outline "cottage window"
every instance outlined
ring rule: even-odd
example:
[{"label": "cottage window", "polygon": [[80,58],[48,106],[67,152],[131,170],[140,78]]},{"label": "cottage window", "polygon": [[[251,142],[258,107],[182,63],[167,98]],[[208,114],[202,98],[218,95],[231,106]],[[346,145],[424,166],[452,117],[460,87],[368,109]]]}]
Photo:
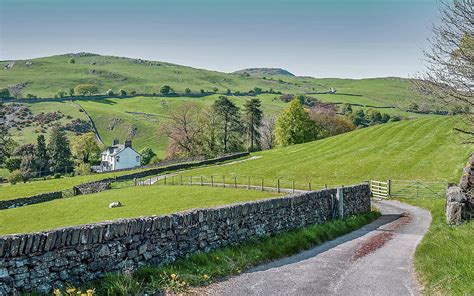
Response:
[{"label": "cottage window", "polygon": [[116,162],[119,162],[120,158],[120,156],[117,156],[116,158]]},{"label": "cottage window", "polygon": [[140,157],[138,156],[136,156],[136,162],[140,162]]}]

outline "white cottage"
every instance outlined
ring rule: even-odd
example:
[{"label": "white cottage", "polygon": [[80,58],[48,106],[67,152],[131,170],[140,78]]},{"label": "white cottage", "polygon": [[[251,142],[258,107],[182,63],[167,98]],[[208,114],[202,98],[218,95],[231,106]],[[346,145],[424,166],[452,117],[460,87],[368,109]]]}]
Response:
[{"label": "white cottage", "polygon": [[106,149],[101,155],[101,162],[100,171],[110,171],[135,167],[140,166],[141,160],[141,155],[136,151],[132,147],[132,140],[126,140],[124,144],[125,145],[119,144],[119,140],[114,140],[112,146],[106,148]]}]

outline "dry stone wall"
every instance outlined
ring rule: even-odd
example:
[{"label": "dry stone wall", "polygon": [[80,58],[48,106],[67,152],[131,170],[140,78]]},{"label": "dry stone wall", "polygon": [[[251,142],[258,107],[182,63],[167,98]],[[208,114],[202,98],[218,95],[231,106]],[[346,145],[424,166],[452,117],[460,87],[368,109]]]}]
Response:
[{"label": "dry stone wall", "polygon": [[6,236],[0,237],[0,294],[11,294],[17,291],[36,289],[43,293],[48,293],[55,287],[60,287],[68,283],[78,284],[102,277],[107,272],[118,272],[135,269],[146,264],[157,265],[170,262],[196,251],[205,251],[243,242],[249,239],[265,235],[269,235],[327,221],[338,217],[339,202],[344,201],[344,216],[370,211],[370,190],[368,184],[344,187],[342,200],[336,189],[329,189],[277,198],[196,210],[169,215],[125,219],[100,223],[59,229],[47,232]]},{"label": "dry stone wall", "polygon": [[61,191],[57,191],[59,192],[53,192],[36,195],[27,197],[10,200],[1,200],[0,203],[0,210],[18,207],[28,205],[44,202],[64,197]]},{"label": "dry stone wall", "polygon": [[446,216],[446,220],[448,224],[461,224],[464,220],[469,219],[474,215],[474,153],[469,159],[465,166],[460,180],[459,187],[455,186],[448,188],[446,196],[446,206],[445,210]]}]

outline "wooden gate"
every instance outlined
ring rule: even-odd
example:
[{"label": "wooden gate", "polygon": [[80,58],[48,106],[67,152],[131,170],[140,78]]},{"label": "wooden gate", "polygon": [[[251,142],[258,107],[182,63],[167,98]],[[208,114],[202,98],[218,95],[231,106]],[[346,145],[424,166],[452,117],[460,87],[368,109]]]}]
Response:
[{"label": "wooden gate", "polygon": [[370,186],[371,192],[373,197],[386,199],[390,197],[390,181],[385,181],[387,182],[372,180],[370,182]]}]

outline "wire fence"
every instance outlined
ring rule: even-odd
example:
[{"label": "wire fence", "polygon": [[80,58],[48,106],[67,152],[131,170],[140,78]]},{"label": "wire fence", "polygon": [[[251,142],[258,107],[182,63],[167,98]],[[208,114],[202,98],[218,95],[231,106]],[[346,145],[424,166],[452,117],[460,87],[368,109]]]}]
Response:
[{"label": "wire fence", "polygon": [[163,175],[147,179],[134,180],[134,186],[165,185],[205,186],[227,188],[253,189],[254,190],[281,192],[288,193],[294,193],[319,190],[334,187],[339,187],[343,185],[335,186],[328,184],[324,184],[308,180],[294,180],[282,178],[276,178],[276,179],[251,176],[225,175],[203,175],[195,176],[173,174]]}]

